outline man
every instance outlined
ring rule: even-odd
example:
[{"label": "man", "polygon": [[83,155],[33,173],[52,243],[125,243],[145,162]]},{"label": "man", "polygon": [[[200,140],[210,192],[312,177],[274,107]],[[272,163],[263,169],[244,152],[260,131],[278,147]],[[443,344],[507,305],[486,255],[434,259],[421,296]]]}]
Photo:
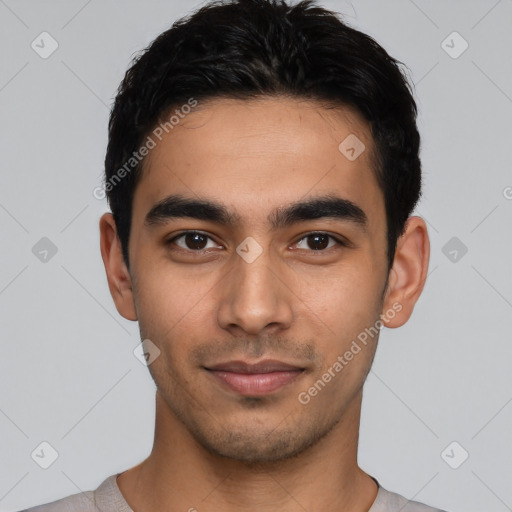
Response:
[{"label": "man", "polygon": [[159,36],[129,69],[118,93],[110,119],[105,184],[111,210],[100,219],[101,252],[112,297],[121,316],[139,323],[144,355],[157,388],[155,440],[151,454],[137,466],[106,478],[98,489],[33,508],[31,512],[60,511],[148,512],[193,511],[287,511],[405,512],[437,510],[388,491],[356,464],[363,384],[372,364],[381,327],[397,328],[408,320],[425,284],[429,258],[429,240],[424,220],[411,214],[421,194],[421,171],[415,103],[398,63],[368,36],[345,25],[338,17],[308,1],[293,6],[273,0],[238,0],[210,3]]}]

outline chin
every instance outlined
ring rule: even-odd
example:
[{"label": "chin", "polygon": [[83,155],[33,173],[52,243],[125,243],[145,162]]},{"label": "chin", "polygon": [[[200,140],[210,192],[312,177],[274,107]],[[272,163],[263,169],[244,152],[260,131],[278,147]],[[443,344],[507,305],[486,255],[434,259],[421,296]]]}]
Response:
[{"label": "chin", "polygon": [[325,427],[316,423],[305,428],[304,423],[293,430],[280,428],[266,429],[257,432],[254,427],[245,429],[241,428],[226,427],[217,432],[190,431],[198,443],[213,455],[229,459],[248,465],[265,465],[274,464],[295,458],[316,444],[329,433],[334,426]]}]

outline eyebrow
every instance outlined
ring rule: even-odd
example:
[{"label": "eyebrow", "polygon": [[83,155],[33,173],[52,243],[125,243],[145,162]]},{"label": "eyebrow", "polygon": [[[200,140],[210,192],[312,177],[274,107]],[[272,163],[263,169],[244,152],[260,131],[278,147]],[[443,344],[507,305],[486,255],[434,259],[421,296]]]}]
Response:
[{"label": "eyebrow", "polygon": [[[325,218],[351,222],[365,232],[368,224],[368,218],[363,209],[350,200],[333,195],[322,195],[303,201],[298,201],[284,207],[278,207],[269,214],[268,219],[270,226],[275,230],[293,225],[298,222]],[[162,225],[171,220],[179,218],[190,218],[208,221],[229,227],[234,227],[240,224],[242,219],[237,213],[229,211],[223,204],[207,199],[201,199],[189,198],[179,194],[175,194],[166,197],[155,204],[145,216],[144,225],[148,227]]]}]

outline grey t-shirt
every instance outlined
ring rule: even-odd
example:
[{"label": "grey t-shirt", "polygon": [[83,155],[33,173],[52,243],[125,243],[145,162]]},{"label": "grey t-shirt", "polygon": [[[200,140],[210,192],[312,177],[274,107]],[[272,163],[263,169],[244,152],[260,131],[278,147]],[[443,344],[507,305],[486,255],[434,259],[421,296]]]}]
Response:
[{"label": "grey t-shirt", "polygon": [[[19,512],[133,512],[121,493],[117,483],[119,473],[110,476],[104,480],[96,490],[72,495],[53,502],[30,508]],[[386,490],[374,479],[379,486],[378,494],[373,504],[368,512],[445,512],[414,501],[410,501],[399,495]]]}]

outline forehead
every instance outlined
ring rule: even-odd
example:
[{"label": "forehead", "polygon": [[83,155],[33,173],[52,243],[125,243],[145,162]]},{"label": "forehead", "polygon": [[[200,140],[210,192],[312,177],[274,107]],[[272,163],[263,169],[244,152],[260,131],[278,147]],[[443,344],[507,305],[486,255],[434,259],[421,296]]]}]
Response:
[{"label": "forehead", "polygon": [[144,215],[159,201],[171,194],[179,194],[191,197],[211,198],[223,203],[241,218],[246,213],[253,220],[259,216],[266,219],[269,211],[279,204],[296,202],[300,198],[330,194],[346,198],[366,209],[383,207],[383,199],[373,172],[373,143],[368,125],[356,111],[350,108],[330,109],[316,102],[286,98],[265,98],[256,100],[216,99],[201,103],[188,114],[180,116],[179,122],[158,137],[151,135],[156,144],[146,158],[142,177],[135,192],[133,212],[134,217]]}]

